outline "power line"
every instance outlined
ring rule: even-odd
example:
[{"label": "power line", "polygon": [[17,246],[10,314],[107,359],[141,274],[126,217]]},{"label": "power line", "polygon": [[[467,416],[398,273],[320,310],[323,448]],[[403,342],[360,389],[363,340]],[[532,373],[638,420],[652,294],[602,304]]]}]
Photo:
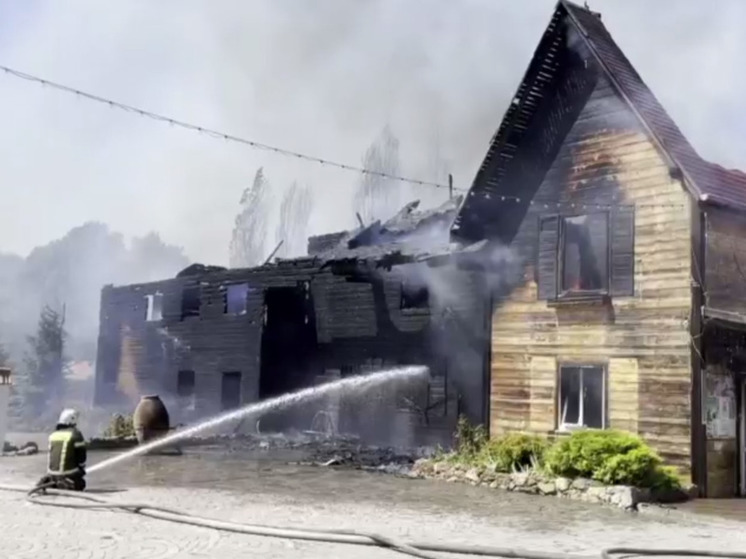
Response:
[{"label": "power line", "polygon": [[[273,146],[186,122],[83,91],[0,65],[0,69],[5,73],[24,80],[34,82],[80,97],[131,113],[210,136],[219,139],[239,143],[257,149],[261,149],[302,160],[309,161],[345,170],[423,186],[430,186],[440,188],[450,188],[450,185],[416,179],[370,170],[360,167],[308,155],[283,148]],[[586,210],[607,210],[617,205],[575,203],[571,202],[551,203],[536,202],[532,200],[529,205],[549,209],[572,208]],[[520,204],[522,199],[516,196],[481,194],[491,203],[509,203]],[[650,208],[683,208],[684,204],[636,204],[632,201],[628,205],[639,209]],[[453,191],[466,192],[467,189],[453,187]]]},{"label": "power line", "polygon": [[[346,170],[423,186],[431,186],[439,188],[449,188],[448,185],[380,172],[321,158],[258,142],[183,121],[76,89],[72,87],[54,82],[4,66],[0,65],[0,70],[12,76],[46,86],[118,109],[189,130],[198,132],[215,138],[247,145],[253,148],[266,150],[279,154]],[[464,191],[464,189],[454,188],[453,190]]]}]

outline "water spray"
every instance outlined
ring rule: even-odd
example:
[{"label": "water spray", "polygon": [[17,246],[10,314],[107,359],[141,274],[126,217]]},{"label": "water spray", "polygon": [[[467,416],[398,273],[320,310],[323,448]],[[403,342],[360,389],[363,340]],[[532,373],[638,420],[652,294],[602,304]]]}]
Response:
[{"label": "water spray", "polygon": [[401,379],[422,377],[429,374],[429,369],[424,366],[410,366],[386,370],[369,374],[354,376],[312,387],[251,404],[238,409],[223,413],[193,426],[146,443],[93,465],[86,470],[89,474],[115,465],[139,455],[145,454],[228,422],[286,407],[335,392],[356,391],[361,391],[376,385]]}]

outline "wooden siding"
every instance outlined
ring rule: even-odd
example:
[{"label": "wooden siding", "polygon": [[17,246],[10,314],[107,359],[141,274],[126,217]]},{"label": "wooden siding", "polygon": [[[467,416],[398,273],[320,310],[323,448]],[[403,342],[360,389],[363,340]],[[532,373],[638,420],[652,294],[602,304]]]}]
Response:
[{"label": "wooden siding", "polygon": [[[372,365],[378,367],[409,364],[429,365],[436,389],[430,396],[430,404],[445,396],[450,404],[437,406],[429,414],[429,429],[448,430],[436,442],[446,444],[454,429],[457,410],[480,422],[486,412],[486,358],[489,345],[485,330],[489,323],[483,275],[446,266],[428,271],[432,279],[430,308],[400,310],[401,276],[410,272],[405,265],[377,275],[375,281],[360,278],[350,282],[346,276],[335,275],[318,260],[309,259],[261,268],[208,273],[146,284],[104,288],[102,294],[95,399],[97,405],[128,412],[142,394],[156,392],[168,399],[177,420],[180,416],[175,396],[178,370],[195,371],[196,418],[219,411],[222,372],[234,371],[242,374],[242,403],[257,401],[259,394],[265,290],[275,287],[292,287],[307,281],[309,285],[308,319],[316,329],[316,345],[308,359],[310,372],[304,380],[309,385],[330,371],[361,371]],[[248,313],[239,316],[225,315],[223,296],[226,284],[249,283]],[[181,297],[185,286],[200,286],[200,315],[181,319]],[[163,293],[163,319],[151,322],[146,321],[147,295]],[[374,430],[385,431],[383,423],[360,419]]]},{"label": "wooden siding", "polygon": [[[671,178],[666,164],[622,100],[615,93],[605,78],[601,78],[536,194],[512,244],[524,263],[524,281],[507,296],[495,302],[492,331],[491,435],[514,430],[548,434],[557,428],[557,368],[562,361],[605,365],[607,372],[607,415],[610,427],[639,432],[668,459],[688,469],[690,446],[690,340],[688,324],[691,303],[689,198],[679,182]],[[583,213],[583,204],[634,205],[634,296],[613,296],[610,304],[553,304],[539,298],[535,266],[541,216],[560,213]]]}]

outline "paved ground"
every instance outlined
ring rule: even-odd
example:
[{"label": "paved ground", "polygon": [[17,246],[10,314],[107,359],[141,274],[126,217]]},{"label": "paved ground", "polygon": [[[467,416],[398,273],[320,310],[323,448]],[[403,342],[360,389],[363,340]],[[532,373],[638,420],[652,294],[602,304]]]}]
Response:
[{"label": "paved ground", "polygon": [[[108,495],[113,499],[153,502],[220,519],[286,526],[366,530],[410,540],[424,540],[594,554],[603,547],[634,546],[701,548],[746,551],[745,524],[709,518],[658,518],[557,499],[505,493],[433,481],[399,479],[378,474],[283,465],[270,456],[249,456],[201,448],[180,457],[151,457],[136,459],[89,480],[92,487],[127,487],[129,491]],[[20,494],[0,492],[0,522],[3,526],[2,557],[27,558],[181,558],[198,557],[243,558],[249,557],[312,558],[393,558],[398,554],[387,550],[243,536],[159,521],[124,513],[73,510],[42,507],[24,502]],[[43,470],[44,455],[0,459],[0,484],[31,485]],[[98,462],[100,456],[91,456],[90,463]]]}]

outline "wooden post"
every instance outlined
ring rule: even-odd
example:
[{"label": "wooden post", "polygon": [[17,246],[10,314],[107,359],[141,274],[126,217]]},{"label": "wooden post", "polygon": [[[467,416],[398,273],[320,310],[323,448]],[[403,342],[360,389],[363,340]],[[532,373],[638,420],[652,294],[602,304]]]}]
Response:
[{"label": "wooden post", "polygon": [[454,198],[453,197],[453,175],[449,173],[448,178],[449,198],[450,199]]}]

